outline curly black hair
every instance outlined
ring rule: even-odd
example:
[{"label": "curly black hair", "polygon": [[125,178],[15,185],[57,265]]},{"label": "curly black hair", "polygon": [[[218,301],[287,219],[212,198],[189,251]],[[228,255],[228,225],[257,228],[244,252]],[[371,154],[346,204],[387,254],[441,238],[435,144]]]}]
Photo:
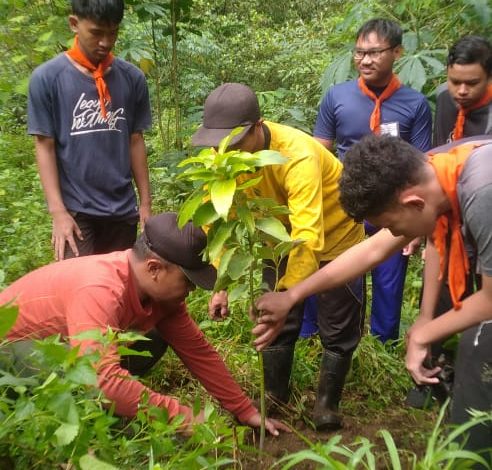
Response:
[{"label": "curly black hair", "polygon": [[373,216],[377,216],[386,211],[396,200],[399,193],[407,187],[422,182],[424,165],[427,160],[426,156],[408,143],[397,137],[368,135],[352,146],[345,154],[343,171],[339,182],[340,190],[340,201],[346,213],[358,221]]}]

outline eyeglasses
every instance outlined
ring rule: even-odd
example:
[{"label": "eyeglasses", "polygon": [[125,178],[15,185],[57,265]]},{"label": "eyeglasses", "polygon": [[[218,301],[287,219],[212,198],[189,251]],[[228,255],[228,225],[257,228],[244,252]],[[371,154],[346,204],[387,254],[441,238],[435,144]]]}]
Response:
[{"label": "eyeglasses", "polygon": [[390,47],[379,49],[369,49],[371,50],[355,49],[353,51],[353,56],[354,60],[363,60],[366,55],[370,58],[374,60],[378,60],[384,52],[395,48],[397,46],[388,46]]}]

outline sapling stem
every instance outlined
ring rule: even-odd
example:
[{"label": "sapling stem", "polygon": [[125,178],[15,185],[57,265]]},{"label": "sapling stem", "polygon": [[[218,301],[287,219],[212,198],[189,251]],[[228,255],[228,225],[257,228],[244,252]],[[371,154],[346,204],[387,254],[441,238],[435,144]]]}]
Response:
[{"label": "sapling stem", "polygon": [[[261,453],[264,449],[265,433],[265,418],[266,414],[265,405],[265,387],[264,372],[263,355],[261,351],[257,353],[258,355],[258,361],[260,377],[260,437],[259,448]],[[257,318],[258,312],[255,305],[254,290],[254,274],[256,267],[256,257],[249,268],[249,290],[250,304],[253,312],[254,318]],[[248,236],[250,253],[254,253],[254,242]]]}]

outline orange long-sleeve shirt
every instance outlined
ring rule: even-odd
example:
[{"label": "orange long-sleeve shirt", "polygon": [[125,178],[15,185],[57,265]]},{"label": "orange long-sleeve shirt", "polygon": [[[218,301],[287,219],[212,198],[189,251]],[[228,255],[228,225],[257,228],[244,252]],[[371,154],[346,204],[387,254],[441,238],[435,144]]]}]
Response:
[{"label": "orange long-sleeve shirt", "polygon": [[[115,331],[129,331],[146,332],[155,327],[174,350],[188,369],[221,404],[242,422],[257,411],[232,377],[217,352],[208,342],[188,313],[184,303],[174,308],[153,303],[143,307],[139,299],[128,259],[130,250],[121,252],[71,259],[45,266],[26,275],[15,282],[0,294],[0,305],[13,301],[19,308],[19,317],[7,337],[12,340],[40,338],[59,333],[75,345],[71,337],[83,331],[98,329],[104,331],[110,327]],[[112,347],[105,355],[98,370],[98,383],[107,398],[115,402],[117,415],[135,416],[143,393],[148,395],[150,404],[167,408],[171,418],[180,413],[191,418],[191,409],[181,405],[175,398],[152,391],[136,380],[129,380],[130,373],[121,367],[116,347]],[[92,341],[82,341],[81,351],[100,346]]]}]

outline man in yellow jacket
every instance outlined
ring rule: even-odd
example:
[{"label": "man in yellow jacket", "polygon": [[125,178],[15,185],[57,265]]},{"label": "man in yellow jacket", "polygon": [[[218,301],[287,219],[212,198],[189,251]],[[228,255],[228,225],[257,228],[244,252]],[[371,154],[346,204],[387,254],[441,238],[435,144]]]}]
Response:
[{"label": "man in yellow jacket", "polygon": [[[237,83],[226,83],[215,89],[206,99],[203,124],[194,135],[192,141],[195,146],[218,146],[220,141],[239,125],[245,128],[232,139],[231,147],[251,152],[267,149],[276,150],[289,160],[283,165],[264,166],[259,172],[263,177],[254,190],[258,196],[273,199],[290,209],[290,214],[282,221],[288,229],[292,238],[305,240],[292,250],[283,266],[280,279],[276,287],[273,270],[266,269],[263,276],[272,289],[285,290],[299,283],[343,252],[364,238],[363,226],[357,223],[344,212],[339,202],[338,180],[342,170],[342,163],[315,139],[296,129],[262,119],[256,95],[248,86]],[[320,379],[313,419],[318,430],[331,430],[342,426],[338,408],[346,376],[350,367],[352,354],[360,340],[363,328],[365,304],[365,280],[361,277],[335,290],[317,295],[320,337],[324,348],[320,371]],[[267,390],[274,401],[286,403],[289,395],[289,383],[295,345],[302,323],[303,303],[293,307],[281,334],[264,352],[265,381]]]}]

